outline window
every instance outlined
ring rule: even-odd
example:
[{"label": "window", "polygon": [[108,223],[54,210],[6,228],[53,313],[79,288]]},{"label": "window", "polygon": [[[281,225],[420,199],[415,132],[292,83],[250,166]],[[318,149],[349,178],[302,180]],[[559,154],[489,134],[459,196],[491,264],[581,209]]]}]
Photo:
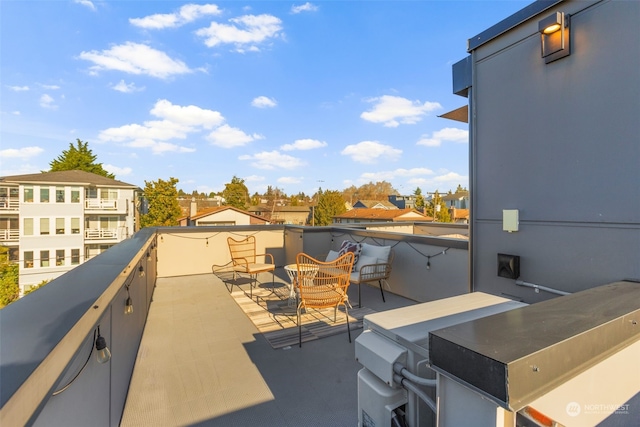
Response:
[{"label": "window", "polygon": [[24,254],[23,258],[24,260],[24,268],[33,268],[33,251],[25,251]]},{"label": "window", "polygon": [[56,250],[56,266],[63,266],[65,263],[65,250]]},{"label": "window", "polygon": [[65,219],[63,218],[56,218],[56,234],[59,235],[65,234]]},{"label": "window", "polygon": [[47,250],[43,251],[40,251],[40,266],[43,267],[49,267],[49,251]]},{"label": "window", "polygon": [[71,218],[71,233],[74,234],[80,234],[80,219],[78,218]]},{"label": "window", "polygon": [[71,203],[79,203],[80,201],[80,189],[78,188],[72,188],[71,191]]},{"label": "window", "polygon": [[64,187],[56,187],[56,203],[64,203],[65,201],[65,191]]},{"label": "window", "polygon": [[40,189],[40,202],[43,203],[49,203],[49,189],[47,186],[46,188],[42,187]]},{"label": "window", "polygon": [[118,196],[118,194],[117,190],[113,189],[101,189],[100,192],[100,198],[104,200],[117,200]]},{"label": "window", "polygon": [[80,262],[80,250],[78,249],[72,249],[71,252],[71,264],[74,265],[78,265]]},{"label": "window", "polygon": [[40,218],[40,235],[48,235],[50,234],[50,230],[49,223],[50,223],[49,218]]},{"label": "window", "polygon": [[33,235],[33,218],[24,218],[24,222],[23,233],[24,236],[29,236]]},{"label": "window", "polygon": [[24,187],[24,202],[27,203],[33,203],[34,194],[34,190],[33,187]]}]

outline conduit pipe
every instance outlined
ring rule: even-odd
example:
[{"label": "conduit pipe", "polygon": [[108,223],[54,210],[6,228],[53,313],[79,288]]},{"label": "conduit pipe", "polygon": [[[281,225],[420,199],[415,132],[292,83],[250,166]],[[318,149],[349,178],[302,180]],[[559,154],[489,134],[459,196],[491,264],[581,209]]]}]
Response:
[{"label": "conduit pipe", "polygon": [[422,390],[414,383],[406,378],[402,377],[401,375],[395,374],[393,379],[403,387],[414,394],[428,405],[431,410],[437,414],[435,402]]},{"label": "conduit pipe", "polygon": [[393,369],[396,374],[401,376],[417,384],[430,387],[435,387],[437,383],[437,379],[429,379],[418,376],[414,374],[409,371],[399,362],[395,362],[393,365]]},{"label": "conduit pipe", "polygon": [[537,294],[540,290],[551,293],[564,296],[566,295],[570,295],[572,293],[551,288],[544,286],[531,283],[520,280],[516,280],[516,285],[520,286],[529,287],[534,289]]}]

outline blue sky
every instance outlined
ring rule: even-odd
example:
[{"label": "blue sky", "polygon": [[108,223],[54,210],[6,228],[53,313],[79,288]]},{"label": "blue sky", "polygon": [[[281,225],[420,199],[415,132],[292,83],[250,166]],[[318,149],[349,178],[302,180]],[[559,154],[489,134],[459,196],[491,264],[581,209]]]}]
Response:
[{"label": "blue sky", "polygon": [[334,190],[385,180],[402,193],[445,191],[468,185],[467,125],[436,117],[466,103],[466,99],[452,94],[451,65],[467,56],[465,41],[526,6],[530,1],[244,1],[210,2],[140,1],[6,1],[0,2],[0,176],[47,171],[49,163],[79,138],[87,143],[102,164],[120,180],[143,187],[145,182],[176,177],[183,191],[220,192],[234,175],[244,179],[251,193],[264,192],[269,184],[289,194],[312,194],[319,188]]}]

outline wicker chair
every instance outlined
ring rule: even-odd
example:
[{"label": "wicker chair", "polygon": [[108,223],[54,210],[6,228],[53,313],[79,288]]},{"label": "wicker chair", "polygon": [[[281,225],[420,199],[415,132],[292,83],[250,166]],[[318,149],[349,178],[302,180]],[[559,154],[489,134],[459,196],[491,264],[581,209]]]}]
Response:
[{"label": "wicker chair", "polygon": [[299,328],[299,346],[302,346],[302,336],[301,313],[302,309],[320,309],[334,307],[334,322],[336,322],[338,305],[344,305],[347,324],[349,343],[351,340],[348,311],[349,305],[347,291],[350,283],[349,278],[352,269],[354,258],[353,253],[348,253],[330,262],[323,262],[301,252],[297,257],[297,278],[295,284],[299,301],[297,308],[297,320]]},{"label": "wicker chair", "polygon": [[[255,286],[257,282],[257,277],[259,273],[272,271],[272,286],[275,286],[275,267],[273,255],[268,253],[262,254],[257,254],[255,236],[249,236],[242,240],[236,240],[229,236],[227,240],[233,265],[234,280],[238,274],[248,274],[251,280],[250,295],[252,299],[252,290]],[[258,263],[259,257],[263,259],[264,263]],[[272,262],[267,263],[267,259]]]}]

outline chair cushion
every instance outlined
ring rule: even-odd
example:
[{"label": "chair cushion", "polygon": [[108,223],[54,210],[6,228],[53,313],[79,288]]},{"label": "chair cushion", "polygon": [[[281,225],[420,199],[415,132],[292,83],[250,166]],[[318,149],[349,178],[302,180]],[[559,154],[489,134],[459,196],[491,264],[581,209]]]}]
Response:
[{"label": "chair cushion", "polygon": [[376,258],[380,260],[379,263],[387,263],[388,261],[391,249],[391,246],[381,246],[371,245],[363,242],[362,247],[362,255],[364,255]]},{"label": "chair cushion", "polygon": [[352,271],[355,271],[355,267],[358,261],[360,255],[362,251],[362,244],[346,240],[341,244],[341,246],[338,253],[339,257],[351,251],[354,255],[354,258]]},{"label": "chair cushion", "polygon": [[[367,265],[371,265],[376,264],[380,262],[377,258],[369,256],[362,254],[359,258],[354,270],[355,270],[356,273],[359,273],[362,266]],[[383,261],[381,262],[385,262],[387,261]]]},{"label": "chair cushion", "polygon": [[339,257],[339,253],[336,251],[330,250],[326,257],[325,262],[329,262],[333,261]]}]

